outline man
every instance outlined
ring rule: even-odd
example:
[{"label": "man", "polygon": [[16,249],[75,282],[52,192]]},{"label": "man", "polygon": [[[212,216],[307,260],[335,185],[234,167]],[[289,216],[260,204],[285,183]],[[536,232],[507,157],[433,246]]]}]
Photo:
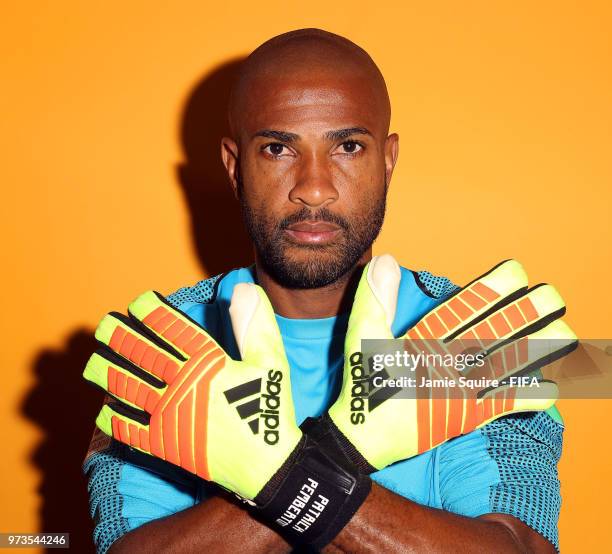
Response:
[{"label": "man", "polygon": [[[232,135],[222,139],[221,154],[255,248],[255,266],[236,270],[179,290],[167,300],[201,326],[237,359],[228,307],[237,283],[259,283],[273,306],[290,367],[296,423],[325,412],[337,396],[342,377],[343,343],[356,286],[383,221],[387,191],[398,154],[398,135],[389,133],[390,103],[382,75],[366,52],[346,39],[320,30],[306,29],[277,36],[256,49],[246,60],[231,95],[229,117]],[[509,552],[554,552],[557,545],[557,522],[560,500],[556,467],[561,451],[563,426],[546,412],[531,412],[505,417],[412,458],[373,473],[371,490],[357,511],[326,547],[327,552],[454,552],[458,551]],[[115,441],[97,440],[85,461],[96,528],[94,537],[98,551],[123,552],[289,552],[292,548],[275,528],[255,518],[251,513],[206,482],[148,461],[134,450]],[[447,279],[402,269],[393,328],[396,335],[403,333],[456,289]]]}]

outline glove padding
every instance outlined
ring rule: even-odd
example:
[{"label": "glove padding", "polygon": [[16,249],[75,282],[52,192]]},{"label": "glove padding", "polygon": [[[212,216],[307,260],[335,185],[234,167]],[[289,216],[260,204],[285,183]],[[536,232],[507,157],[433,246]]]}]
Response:
[{"label": "glove padding", "polygon": [[[553,382],[542,381],[531,396],[508,384],[493,388],[430,390],[417,389],[411,398],[399,393],[396,387],[373,387],[374,375],[362,354],[361,339],[392,339],[391,326],[394,319],[400,279],[400,267],[390,255],[373,258],[365,268],[356,293],[346,335],[343,383],[338,399],[323,417],[306,421],[301,428],[330,452],[344,455],[360,472],[371,473],[398,461],[404,460],[431,449],[454,437],[471,432],[502,416],[513,413],[549,409],[559,394]],[[503,381],[512,376],[522,375],[568,353],[577,346],[577,337],[560,318],[566,312],[563,300],[551,285],[538,285],[528,290],[526,273],[518,262],[510,260],[500,264],[458,291],[424,317],[404,335],[405,349],[410,352],[458,354],[477,344],[484,357],[484,365],[461,372],[451,367],[418,367],[415,374],[419,383],[422,376],[440,379],[447,377],[457,381],[460,374],[472,379],[486,378]]]},{"label": "glove padding", "polygon": [[229,310],[235,338],[243,360],[233,360],[200,325],[168,304],[162,296],[153,291],[146,292],[130,304],[127,317],[114,311],[103,318],[94,335],[103,346],[90,357],[83,376],[112,396],[114,401],[104,405],[96,421],[97,426],[108,435],[138,450],[169,462],[235,493],[256,508],[261,517],[272,523],[289,539],[323,547],[347,523],[369,492],[370,481],[341,466],[324,453],[296,425],[291,390],[289,366],[271,305],[261,287],[246,283],[236,285]]}]

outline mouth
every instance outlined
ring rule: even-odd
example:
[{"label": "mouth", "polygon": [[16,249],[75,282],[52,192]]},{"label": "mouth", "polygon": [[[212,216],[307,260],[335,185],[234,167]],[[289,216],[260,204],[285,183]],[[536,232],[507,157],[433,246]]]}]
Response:
[{"label": "mouth", "polygon": [[306,245],[321,245],[329,243],[335,240],[341,231],[340,227],[332,223],[320,221],[302,221],[291,225],[284,231],[291,239],[294,243]]}]

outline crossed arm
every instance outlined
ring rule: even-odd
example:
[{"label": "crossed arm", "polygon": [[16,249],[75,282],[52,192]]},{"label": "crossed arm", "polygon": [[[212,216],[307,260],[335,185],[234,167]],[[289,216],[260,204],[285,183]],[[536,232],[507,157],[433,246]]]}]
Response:
[{"label": "crossed arm", "polygon": [[[520,552],[555,553],[554,546],[538,533],[515,517],[503,514],[487,514],[477,518],[464,517],[447,511],[421,506],[374,483],[369,496],[349,523],[325,549],[325,553],[348,552],[352,553],[371,552],[483,552],[516,553]],[[135,552],[159,552],[188,553],[202,551],[220,553],[242,551],[247,543],[251,552],[282,553],[290,552],[292,548],[280,535],[255,519],[244,509],[222,496],[217,496],[181,512],[148,523],[126,534],[113,544],[108,553],[117,554]]]}]

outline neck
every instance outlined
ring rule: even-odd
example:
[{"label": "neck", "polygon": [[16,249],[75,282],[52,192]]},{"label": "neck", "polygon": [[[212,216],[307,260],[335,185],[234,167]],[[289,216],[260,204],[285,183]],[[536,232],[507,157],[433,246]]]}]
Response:
[{"label": "neck", "polygon": [[276,314],[287,318],[298,319],[310,319],[332,317],[350,310],[357,285],[363,268],[372,257],[371,249],[369,249],[349,272],[334,282],[322,287],[314,289],[289,289],[277,282],[265,269],[256,254],[256,266],[257,280],[267,294]]}]

